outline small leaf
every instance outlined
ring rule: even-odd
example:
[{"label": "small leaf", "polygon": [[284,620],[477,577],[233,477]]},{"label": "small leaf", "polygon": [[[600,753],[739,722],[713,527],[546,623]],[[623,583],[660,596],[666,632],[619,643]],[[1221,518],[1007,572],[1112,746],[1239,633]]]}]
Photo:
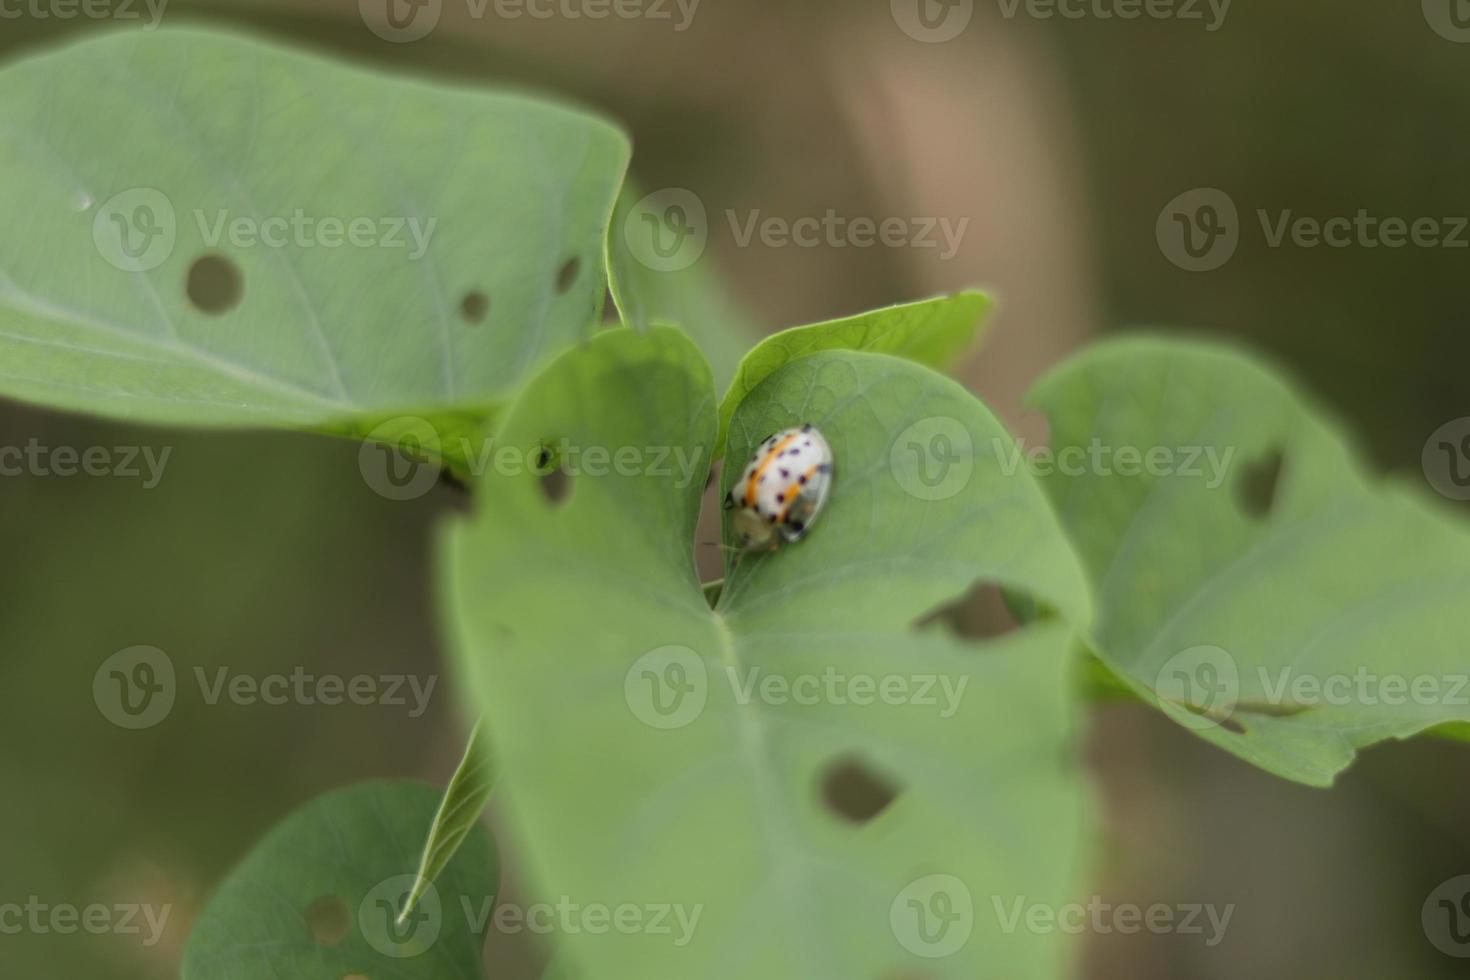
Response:
[{"label": "small leaf", "polygon": [[720,432],[716,444],[722,452],[730,419],[745,396],[775,370],[799,357],[825,350],[865,351],[888,354],[943,370],[973,343],[992,305],[988,295],[974,290],[948,296],[888,307],[846,318],[791,328],[765,338],[743,358],[720,406]]},{"label": "small leaf", "polygon": [[[448,611],[463,674],[494,736],[508,821],[527,858],[536,892],[586,906],[625,907],[647,924],[656,906],[664,927],[563,935],[561,952],[580,975],[602,977],[945,977],[1065,975],[1065,938],[1004,926],[1010,911],[1031,902],[1052,907],[1071,898],[1087,820],[1085,790],[1072,764],[1072,630],[1054,619],[977,646],[911,623],[986,578],[1033,593],[1080,624],[1089,616],[1084,576],[1038,485],[1024,469],[1004,471],[1005,431],[967,391],[923,367],[887,356],[849,352],[816,353],[776,370],[748,396],[732,423],[732,452],[769,430],[810,418],[831,441],[838,466],[832,498],[808,538],[773,554],[745,556],[733,569],[712,611],[691,562],[695,523],[715,436],[714,388],[695,348],[676,330],[656,327],[644,336],[612,330],[554,364],[517,400],[500,434],[512,446],[553,438],[583,450],[565,501],[547,502],[532,475],[493,475],[495,502],[447,536]],[[591,468],[591,448],[629,455],[623,468]],[[842,678],[841,696],[806,691],[825,677]]]},{"label": "small leaf", "polygon": [[417,873],[417,879],[399,914],[400,921],[406,920],[433,883],[452,859],[466,838],[478,824],[489,799],[494,784],[493,761],[486,737],[482,734],[483,722],[477,722],[470,735],[464,755],[446,790],[428,837]]},{"label": "small leaf", "polygon": [[169,425],[286,426],[355,434],[393,415],[487,417],[539,366],[595,329],[603,297],[602,244],[629,151],[622,133],[599,119],[534,99],[395,79],[286,49],[221,34],[169,29],[111,34],[6,67],[0,117],[0,328],[0,394],[59,408]]},{"label": "small leaf", "polygon": [[482,975],[481,949],[498,880],[497,861],[485,832],[471,834],[411,915],[400,923],[398,913],[415,880],[403,870],[414,865],[423,829],[434,815],[439,795],[429,786],[403,782],[372,782],[332,792],[309,803],[274,829],[226,879],[191,932],[181,973],[185,980],[235,980],[240,977],[392,977],[398,980],[431,980]]},{"label": "small leaf", "polygon": [[1196,733],[1270,772],[1313,785],[1328,785],[1362,747],[1470,717],[1465,637],[1470,634],[1470,527],[1419,494],[1369,478],[1343,435],[1282,378],[1236,352],[1202,344],[1140,338],[1110,342],[1070,360],[1037,386],[1032,399],[1050,417],[1052,437],[1044,482],[1089,570],[1099,602],[1094,637],[1099,655],[1135,691]]}]

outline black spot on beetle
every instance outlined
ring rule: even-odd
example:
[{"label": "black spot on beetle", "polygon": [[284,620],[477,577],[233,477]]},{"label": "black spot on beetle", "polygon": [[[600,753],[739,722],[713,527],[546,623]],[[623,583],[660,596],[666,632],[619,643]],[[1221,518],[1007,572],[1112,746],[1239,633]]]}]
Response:
[{"label": "black spot on beetle", "polygon": [[776,497],[776,501],[779,505],[779,503],[784,503],[785,499],[785,494],[778,494]]},{"label": "black spot on beetle", "polygon": [[783,468],[779,471],[783,479],[789,478],[790,474],[789,470]]},{"label": "black spot on beetle", "polygon": [[799,478],[798,483],[803,486],[807,484],[808,480],[808,476],[804,474]]}]

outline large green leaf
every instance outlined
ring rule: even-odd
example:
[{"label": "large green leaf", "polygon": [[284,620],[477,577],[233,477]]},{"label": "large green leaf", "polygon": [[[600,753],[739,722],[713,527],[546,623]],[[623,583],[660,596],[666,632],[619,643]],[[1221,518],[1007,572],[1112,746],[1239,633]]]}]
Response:
[{"label": "large green leaf", "polygon": [[[591,333],[603,302],[602,243],[629,152],[623,135],[596,118],[532,99],[395,79],[240,38],[193,31],[164,30],[110,35],[12,65],[3,72],[0,133],[0,394],[63,408],[166,424],[285,425],[354,433],[390,416],[492,412],[542,362]],[[220,312],[205,312],[229,290],[208,288],[210,267],[222,283],[238,275],[238,302]]]},{"label": "large green leaf", "polygon": [[720,438],[716,444],[722,448],[730,420],[742,400],[767,376],[795,359],[823,350],[849,350],[879,352],[900,357],[943,370],[974,341],[992,305],[986,293],[970,290],[953,295],[882,308],[846,318],[791,328],[767,337],[744,357],[720,404]]},{"label": "large green leaf", "polygon": [[623,324],[643,332],[657,322],[679,326],[696,341],[710,364],[717,387],[727,385],[745,354],[761,332],[735,301],[713,270],[711,260],[704,250],[708,235],[707,218],[702,201],[685,189],[668,189],[644,195],[633,182],[625,184],[609,229],[607,259],[610,291]]},{"label": "large green leaf", "polygon": [[398,782],[374,782],[335,791],[311,802],[272,831],[225,881],[190,934],[182,972],[184,980],[258,980],[263,977],[299,978],[359,976],[400,980],[468,979],[482,976],[481,951],[498,883],[497,861],[486,833],[471,834],[408,918],[400,922],[397,913],[414,882],[413,871],[424,832],[438,805],[438,792],[426,785]]},{"label": "large green leaf", "polygon": [[1241,355],[1209,345],[1132,338],[1105,344],[1067,363],[1039,384],[1032,398],[1050,417],[1052,438],[1044,481],[1090,571],[1099,604],[1095,635],[1100,654],[1133,688],[1202,736],[1277,774],[1315,785],[1329,784],[1361,748],[1384,739],[1407,737],[1442,722],[1470,719],[1465,637],[1470,634],[1470,527],[1405,488],[1382,485],[1365,474],[1340,432],[1281,378]]},{"label": "large green leaf", "polygon": [[[569,483],[554,494],[535,475],[492,475],[487,487],[495,502],[447,537],[446,573],[459,664],[495,741],[504,802],[541,894],[616,909],[658,927],[561,936],[581,975],[603,978],[670,976],[783,978],[1061,976],[1066,944],[1009,919],[1018,902],[1055,906],[1069,897],[1083,836],[1085,799],[1071,753],[1070,628],[1053,620],[978,646],[912,623],[982,579],[1031,592],[1079,624],[1089,616],[1083,573],[1033,478],[1001,471],[1006,432],[969,393],[923,367],[882,355],[831,351],[786,364],[750,393],[732,425],[734,453],[770,429],[807,419],[822,428],[836,452],[833,499],[807,539],[780,552],[743,558],[712,611],[694,572],[692,535],[716,431],[714,387],[696,349],[677,331],[657,327],[645,336],[617,330],[564,357],[528,387],[500,430],[505,444],[555,446]],[[591,449],[625,457],[622,469],[588,466]],[[797,697],[783,700],[769,686],[790,682]]]}]

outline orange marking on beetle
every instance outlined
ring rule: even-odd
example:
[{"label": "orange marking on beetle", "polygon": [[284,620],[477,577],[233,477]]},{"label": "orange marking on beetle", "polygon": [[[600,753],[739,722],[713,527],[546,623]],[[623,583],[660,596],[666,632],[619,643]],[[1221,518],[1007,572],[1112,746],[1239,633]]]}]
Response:
[{"label": "orange marking on beetle", "polygon": [[788,445],[797,439],[800,433],[793,433],[776,445],[765,457],[751,475],[745,495],[745,505],[752,508],[756,503],[757,486],[766,470],[770,465]]},{"label": "orange marking on beetle", "polygon": [[782,511],[779,519],[781,523],[785,522],[796,499],[800,496],[805,484],[820,468],[820,464],[814,464],[793,487],[785,507]]}]

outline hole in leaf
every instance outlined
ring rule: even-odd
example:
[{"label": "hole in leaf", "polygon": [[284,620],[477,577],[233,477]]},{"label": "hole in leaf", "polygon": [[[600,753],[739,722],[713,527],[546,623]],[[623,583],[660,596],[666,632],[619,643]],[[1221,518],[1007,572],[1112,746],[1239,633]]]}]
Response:
[{"label": "hole in leaf", "polygon": [[1021,619],[1026,613],[1025,607],[1031,604],[1030,597],[1022,594],[1008,595],[997,583],[980,581],[963,596],[931,611],[915,621],[914,626],[921,629],[938,623],[960,638],[980,640],[1002,636],[1019,628]]},{"label": "hole in leaf", "polygon": [[860,760],[852,757],[845,757],[832,762],[823,773],[821,786],[824,803],[834,813],[853,823],[865,823],[876,817],[893,802],[900,791]]},{"label": "hole in leaf", "polygon": [[542,445],[535,455],[533,472],[538,476],[540,489],[548,501],[554,505],[559,505],[565,501],[571,490],[571,477],[564,469],[561,460],[557,459],[548,447]]},{"label": "hole in leaf", "polygon": [[227,258],[216,255],[204,255],[197,259],[188,270],[186,284],[186,294],[191,303],[201,312],[212,315],[219,315],[238,305],[243,295],[243,276],[237,265]]},{"label": "hole in leaf", "polygon": [[350,928],[350,914],[345,902],[337,896],[327,895],[316,899],[306,911],[305,920],[313,938],[316,942],[326,945],[336,945],[346,937]]},{"label": "hole in leaf", "polygon": [[1267,517],[1274,505],[1284,464],[1284,456],[1281,448],[1276,448],[1258,460],[1243,465],[1236,487],[1240,507],[1250,516],[1259,519]]},{"label": "hole in leaf", "polygon": [[465,294],[460,304],[460,314],[467,323],[476,324],[484,321],[489,311],[489,299],[484,292],[476,290]]},{"label": "hole in leaf", "polygon": [[579,274],[581,261],[579,257],[573,256],[563,264],[557,274],[556,283],[556,292],[564,294],[573,286]]}]

